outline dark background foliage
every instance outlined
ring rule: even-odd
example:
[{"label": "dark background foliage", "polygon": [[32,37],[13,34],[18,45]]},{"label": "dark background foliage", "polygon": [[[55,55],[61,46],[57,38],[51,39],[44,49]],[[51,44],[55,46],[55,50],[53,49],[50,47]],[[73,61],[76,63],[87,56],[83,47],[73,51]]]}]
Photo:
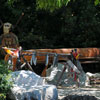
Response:
[{"label": "dark background foliage", "polygon": [[[34,0],[18,0],[15,2],[14,3],[10,2],[7,3],[7,0],[0,0],[0,19],[4,22],[9,22],[15,25],[22,12],[24,12],[24,17],[23,15],[22,19],[15,29],[13,31],[18,37],[20,45],[25,49],[42,48],[62,48],[81,47],[99,47],[100,39],[100,5],[97,5],[95,6],[93,1],[91,0],[80,0],[70,1],[67,6],[63,6],[59,9],[56,10],[52,12],[50,12],[47,10],[37,10],[36,7],[36,1]],[[2,33],[2,27],[0,30],[0,36]]]}]

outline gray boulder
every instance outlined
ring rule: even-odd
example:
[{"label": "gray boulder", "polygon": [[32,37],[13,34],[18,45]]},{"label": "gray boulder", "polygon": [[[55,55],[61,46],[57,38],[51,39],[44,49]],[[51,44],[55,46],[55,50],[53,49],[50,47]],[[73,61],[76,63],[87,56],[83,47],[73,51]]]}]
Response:
[{"label": "gray boulder", "polygon": [[14,82],[13,83],[13,88],[12,86],[11,91],[9,95],[9,96],[11,100],[57,100],[58,98],[58,92],[56,86],[47,84],[45,83],[44,79],[33,72],[29,71],[27,71],[21,70],[23,71],[19,71],[13,72],[11,73],[11,77],[10,81]]}]

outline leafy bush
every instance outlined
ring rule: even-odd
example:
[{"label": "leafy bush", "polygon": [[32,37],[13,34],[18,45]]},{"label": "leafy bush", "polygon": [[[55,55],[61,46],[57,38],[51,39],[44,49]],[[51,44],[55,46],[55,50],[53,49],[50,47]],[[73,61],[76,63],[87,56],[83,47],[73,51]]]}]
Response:
[{"label": "leafy bush", "polygon": [[4,61],[1,61],[0,64],[0,100],[5,100],[6,98],[6,96],[11,87],[12,84],[8,81],[10,77],[9,73],[12,71],[8,70],[7,65]]}]

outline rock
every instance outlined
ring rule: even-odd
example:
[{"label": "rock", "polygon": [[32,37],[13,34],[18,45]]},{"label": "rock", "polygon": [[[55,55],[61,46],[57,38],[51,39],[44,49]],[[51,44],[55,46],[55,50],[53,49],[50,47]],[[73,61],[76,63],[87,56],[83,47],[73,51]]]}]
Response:
[{"label": "rock", "polygon": [[65,96],[64,100],[98,100],[96,97],[87,95],[82,96],[76,95],[70,95],[66,97]]},{"label": "rock", "polygon": [[[80,74],[77,74],[78,79],[79,77],[79,82],[78,82],[75,80],[74,79],[75,73],[74,72],[70,72],[70,70],[68,70],[72,67],[68,68],[70,67],[66,65],[66,69],[64,73],[63,74],[62,78],[60,79],[59,84],[61,86],[65,86],[69,87],[72,86],[79,85],[79,87],[81,87],[85,86],[86,74],[84,72],[83,70]],[[47,77],[47,83],[57,85],[57,83],[61,74],[63,69],[64,69],[64,64],[58,63],[58,66],[52,67],[51,65],[51,67],[47,69],[46,73]],[[68,64],[72,65],[74,70],[77,70],[78,73],[78,70],[75,66],[74,64],[70,63]]]},{"label": "rock", "polygon": [[99,89],[97,88],[61,88],[59,89],[58,90],[58,100],[100,100],[100,87]]},{"label": "rock", "polygon": [[95,73],[95,74],[88,72],[86,74],[86,79],[85,86],[96,85],[98,85],[100,88],[100,73]]},{"label": "rock", "polygon": [[58,92],[56,86],[47,84],[45,84],[44,79],[33,72],[29,71],[25,71],[21,70],[23,71],[19,71],[13,72],[11,74],[12,78],[9,80],[13,82],[13,88],[12,86],[11,91],[9,95],[9,96],[11,100],[33,100],[31,99],[36,100],[57,100],[58,98]]}]

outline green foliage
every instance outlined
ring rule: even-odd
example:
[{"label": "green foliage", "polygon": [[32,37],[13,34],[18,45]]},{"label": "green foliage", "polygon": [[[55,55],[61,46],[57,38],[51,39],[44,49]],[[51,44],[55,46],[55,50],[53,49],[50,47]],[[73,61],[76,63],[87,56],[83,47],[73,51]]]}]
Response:
[{"label": "green foliage", "polygon": [[6,96],[10,89],[12,85],[11,82],[8,81],[10,77],[8,74],[10,73],[10,72],[7,67],[7,63],[6,65],[4,61],[1,61],[0,64],[0,100],[5,100],[6,98]]},{"label": "green foliage", "polygon": [[0,93],[0,100],[6,100],[6,95],[4,93]]},{"label": "green foliage", "polygon": [[[69,48],[70,47],[92,47],[96,46],[97,42],[98,42],[96,38],[97,38],[98,34],[97,30],[94,29],[98,27],[99,25],[100,27],[100,24],[97,19],[97,16],[94,16],[100,12],[95,8],[95,7],[92,1],[91,0],[86,1],[82,0],[78,0],[75,2],[70,2],[70,3],[67,7],[67,8],[64,12],[63,14],[64,20],[63,19],[64,23],[63,21],[62,35],[65,43],[66,42]],[[65,38],[64,36],[65,34]]]},{"label": "green foliage", "polygon": [[[56,9],[63,7],[61,6],[66,6],[70,0],[36,0],[37,9],[43,9],[51,11],[51,12],[55,10]],[[7,3],[10,7],[14,5],[14,3],[18,2],[17,3],[21,2],[21,0],[7,0]]]},{"label": "green foliage", "polygon": [[[48,10],[52,12],[57,9],[61,8],[63,6],[67,6],[67,4],[71,1],[69,0],[36,0],[36,3],[37,9],[43,9]],[[7,0],[7,3],[10,7],[15,5],[13,4],[15,3],[19,3],[22,1],[20,0]],[[96,5],[100,4],[100,0],[94,0],[94,4]],[[78,1],[76,0],[70,0],[76,2]],[[14,9],[13,11],[15,11]]]},{"label": "green foliage", "polygon": [[61,6],[66,6],[70,0],[36,0],[37,8],[37,9],[41,9],[50,10],[51,12],[55,10],[56,9],[63,7]]},{"label": "green foliage", "polygon": [[96,5],[100,4],[100,0],[96,0],[94,1],[95,5]]}]

